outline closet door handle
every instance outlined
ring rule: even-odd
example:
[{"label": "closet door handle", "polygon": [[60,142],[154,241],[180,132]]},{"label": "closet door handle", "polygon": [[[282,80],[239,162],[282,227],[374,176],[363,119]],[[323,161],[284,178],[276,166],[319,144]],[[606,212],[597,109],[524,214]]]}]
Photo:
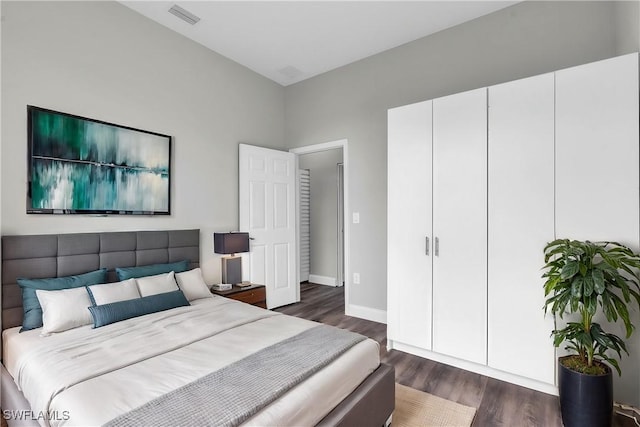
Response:
[{"label": "closet door handle", "polygon": [[425,251],[426,256],[429,256],[430,242],[430,240],[428,236],[426,236],[426,240]]},{"label": "closet door handle", "polygon": [[434,255],[437,256],[439,256],[439,238],[437,237],[435,237],[434,251]]}]

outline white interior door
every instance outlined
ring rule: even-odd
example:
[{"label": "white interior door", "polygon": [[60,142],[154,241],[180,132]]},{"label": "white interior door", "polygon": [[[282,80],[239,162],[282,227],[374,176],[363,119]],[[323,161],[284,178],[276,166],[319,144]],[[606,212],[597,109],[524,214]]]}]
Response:
[{"label": "white interior door", "polygon": [[[553,316],[544,316],[542,308],[545,301],[540,268],[543,264],[543,247],[554,238],[554,75],[552,73],[489,87],[488,195],[488,365],[494,368],[551,384],[555,381],[555,354],[550,333],[554,328]],[[515,336],[527,336],[516,346],[512,345]]]},{"label": "white interior door", "polygon": [[487,307],[487,120],[486,88],[475,90],[433,100],[433,230],[435,242],[433,268],[433,351],[486,365]]},{"label": "white interior door", "polygon": [[239,200],[240,230],[249,232],[252,239],[250,252],[243,257],[243,277],[249,277],[251,282],[266,285],[267,307],[272,308],[297,302],[298,298],[296,230],[296,154],[249,145],[239,144]]}]

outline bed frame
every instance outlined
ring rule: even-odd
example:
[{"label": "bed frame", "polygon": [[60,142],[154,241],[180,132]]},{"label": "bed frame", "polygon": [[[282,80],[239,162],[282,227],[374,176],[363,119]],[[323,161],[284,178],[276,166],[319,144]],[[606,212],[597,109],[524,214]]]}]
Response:
[{"label": "bed frame", "polygon": [[[200,262],[200,229],[186,230],[138,231],[65,234],[2,236],[2,330],[21,325],[23,312],[21,291],[15,280],[19,277],[38,278],[59,277],[83,273],[103,268],[108,268],[108,281],[117,281],[114,267],[127,267],[189,260],[192,268],[198,267]],[[382,364],[370,376],[319,423],[322,427],[358,425],[380,426],[389,424],[394,407],[395,391],[394,368]],[[30,410],[30,406],[5,368],[1,365],[1,401],[3,410]],[[9,425],[38,426],[37,422],[16,422],[8,419]]]}]

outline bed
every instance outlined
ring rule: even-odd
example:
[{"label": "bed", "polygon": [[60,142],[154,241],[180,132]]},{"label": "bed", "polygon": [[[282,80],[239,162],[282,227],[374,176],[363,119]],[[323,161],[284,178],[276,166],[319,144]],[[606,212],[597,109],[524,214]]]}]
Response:
[{"label": "bed", "polygon": [[[373,340],[354,337],[345,332],[217,296],[193,299],[190,304],[113,323],[100,328],[85,325],[43,337],[39,328],[19,333],[23,312],[21,291],[16,282],[17,277],[42,278],[69,276],[107,268],[107,282],[119,282],[114,268],[164,264],[187,260],[189,269],[199,267],[199,230],[169,230],[22,236],[2,236],[2,410],[10,425],[134,425],[142,420],[149,424],[238,425],[389,425],[394,405],[394,375],[392,367],[379,363],[379,345]],[[322,339],[337,347],[343,339],[345,343],[336,354],[300,374],[294,371],[308,359],[318,358],[324,349]]]}]

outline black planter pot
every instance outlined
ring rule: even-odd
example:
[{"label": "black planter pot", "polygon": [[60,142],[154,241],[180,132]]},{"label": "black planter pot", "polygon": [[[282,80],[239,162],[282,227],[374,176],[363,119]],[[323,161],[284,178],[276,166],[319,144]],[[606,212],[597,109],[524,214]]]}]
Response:
[{"label": "black planter pot", "polygon": [[560,361],[564,358],[558,358],[558,377],[560,404],[563,423],[565,427],[610,427],[612,423],[613,405],[613,389],[611,368],[605,375],[589,375],[576,372],[566,368]]}]

